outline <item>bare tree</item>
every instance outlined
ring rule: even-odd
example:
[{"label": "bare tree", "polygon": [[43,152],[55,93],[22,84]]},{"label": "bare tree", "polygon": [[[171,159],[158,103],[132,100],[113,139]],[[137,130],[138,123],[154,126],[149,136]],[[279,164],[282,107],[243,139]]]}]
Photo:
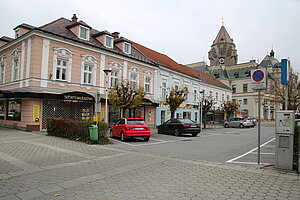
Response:
[{"label": "bare tree", "polygon": [[187,87],[183,87],[185,88],[178,90],[180,89],[172,89],[169,95],[167,96],[166,101],[169,105],[171,113],[171,118],[174,118],[174,115],[176,110],[185,100],[186,96],[188,92],[188,91]]},{"label": "bare tree", "polygon": [[228,120],[230,116],[236,112],[240,106],[236,101],[227,101],[223,103],[222,102],[222,106],[221,104],[223,110],[226,114],[226,119]]},{"label": "bare tree", "polygon": [[201,121],[203,118],[203,125],[205,130],[206,126],[207,118],[207,114],[211,109],[211,107],[215,104],[217,103],[213,100],[212,99],[211,97],[208,98],[204,98],[202,101],[202,112]]}]

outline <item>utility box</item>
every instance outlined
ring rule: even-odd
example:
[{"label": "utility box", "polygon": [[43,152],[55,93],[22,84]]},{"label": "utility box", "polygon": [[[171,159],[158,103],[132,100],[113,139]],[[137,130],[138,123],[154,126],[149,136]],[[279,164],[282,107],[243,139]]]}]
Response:
[{"label": "utility box", "polygon": [[276,159],[275,165],[277,168],[291,170],[293,169],[293,144],[295,124],[295,115],[294,111],[286,110],[279,110],[281,111],[276,111],[276,121],[275,128],[276,138],[276,142],[275,155]]}]

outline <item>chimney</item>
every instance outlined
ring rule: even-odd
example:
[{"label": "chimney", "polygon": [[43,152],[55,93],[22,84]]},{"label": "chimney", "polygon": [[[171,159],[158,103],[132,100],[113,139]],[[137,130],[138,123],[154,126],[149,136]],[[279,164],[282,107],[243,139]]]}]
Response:
[{"label": "chimney", "polygon": [[120,32],[119,34],[119,32],[115,32],[111,34],[113,35],[115,39],[118,39],[119,37]]},{"label": "chimney", "polygon": [[71,18],[72,20],[72,22],[77,22],[78,17],[77,19],[76,14],[73,14],[73,17]]}]

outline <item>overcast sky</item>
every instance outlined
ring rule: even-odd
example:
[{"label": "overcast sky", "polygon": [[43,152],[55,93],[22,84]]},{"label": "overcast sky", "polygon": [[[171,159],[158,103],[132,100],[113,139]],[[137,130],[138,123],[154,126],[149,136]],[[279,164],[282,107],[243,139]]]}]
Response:
[{"label": "overcast sky", "polygon": [[0,0],[0,26],[0,36],[14,37],[13,28],[20,24],[25,23],[36,26],[40,26],[62,17],[70,19],[74,13],[77,14],[78,19],[82,20],[95,29],[112,32],[119,31],[120,35],[166,55],[180,63],[187,64],[204,60],[208,63],[208,52],[222,24],[220,20],[223,16],[225,27],[235,42],[240,63],[255,59],[259,62],[274,48],[276,59],[289,58],[294,69],[300,73],[300,0],[193,0],[78,0],[53,0],[49,1],[35,0]]}]

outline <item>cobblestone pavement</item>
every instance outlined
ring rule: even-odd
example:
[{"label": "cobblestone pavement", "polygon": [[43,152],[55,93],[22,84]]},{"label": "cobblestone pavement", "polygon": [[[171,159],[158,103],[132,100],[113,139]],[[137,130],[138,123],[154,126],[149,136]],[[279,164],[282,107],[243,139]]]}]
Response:
[{"label": "cobblestone pavement", "polygon": [[38,200],[49,199],[62,200],[85,199],[102,199],[106,200],[117,199],[173,199],[222,199],[300,199],[300,179],[298,175],[263,169],[244,167],[230,164],[212,163],[201,161],[190,161],[115,149],[109,146],[89,145],[74,141],[47,136],[43,134],[31,133],[9,129],[0,128],[0,200],[24,200],[31,199]]}]

